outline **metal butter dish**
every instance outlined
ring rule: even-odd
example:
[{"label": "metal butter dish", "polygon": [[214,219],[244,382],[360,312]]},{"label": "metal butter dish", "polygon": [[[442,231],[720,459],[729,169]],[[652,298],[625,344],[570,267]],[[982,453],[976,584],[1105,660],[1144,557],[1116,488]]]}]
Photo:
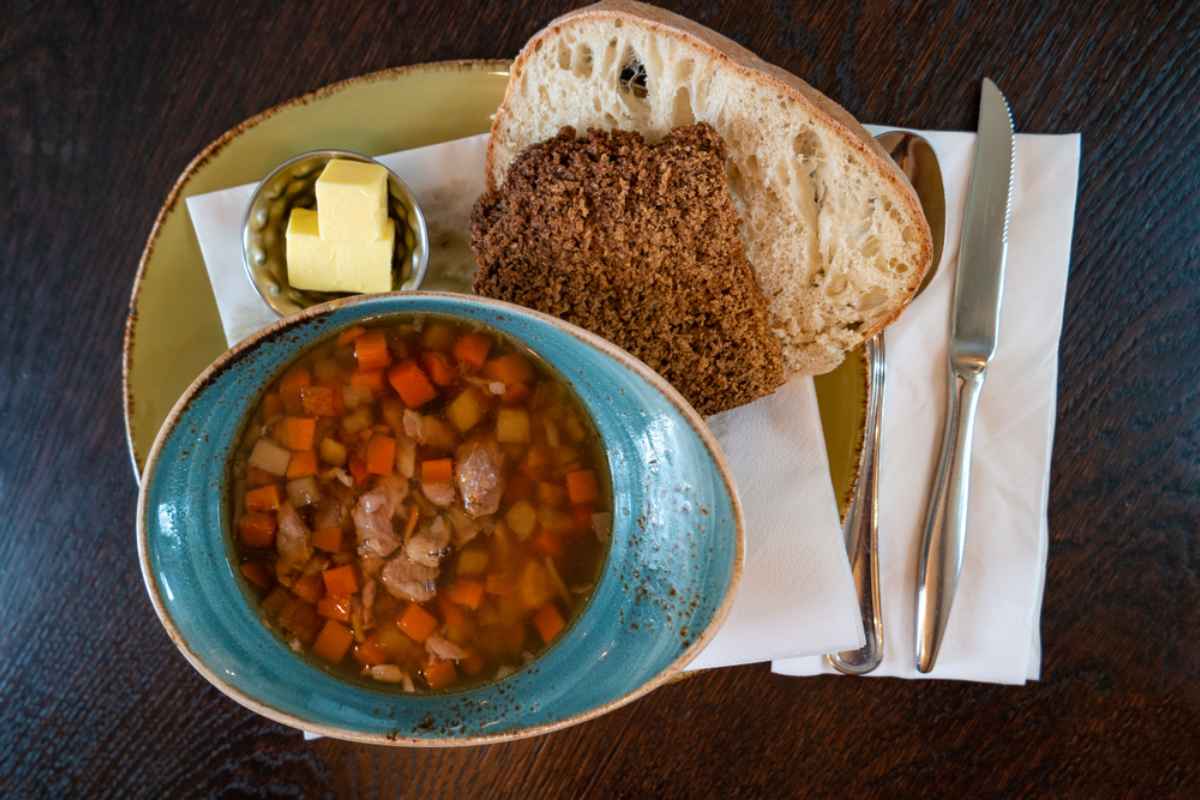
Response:
[{"label": "metal butter dish", "polygon": [[[281,316],[288,316],[311,306],[346,295],[295,289],[290,286],[287,275],[285,233],[292,208],[316,208],[315,184],[326,164],[335,158],[379,164],[373,159],[350,151],[324,149],[306,152],[289,159],[270,172],[257,186],[248,206],[243,227],[243,258],[247,276],[265,303]],[[424,280],[429,257],[429,239],[425,218],[411,190],[396,174],[388,169],[388,213],[396,224],[396,240],[392,271],[392,290],[417,290]]]}]

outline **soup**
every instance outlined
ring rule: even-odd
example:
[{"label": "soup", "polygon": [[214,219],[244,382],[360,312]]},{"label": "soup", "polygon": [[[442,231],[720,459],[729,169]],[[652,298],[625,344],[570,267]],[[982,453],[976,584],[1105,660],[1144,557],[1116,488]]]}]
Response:
[{"label": "soup", "polygon": [[611,529],[611,499],[606,461],[593,424],[566,382],[527,350],[495,332],[439,317],[421,316],[369,327],[356,326],[308,351],[267,389],[250,419],[230,468],[237,568],[257,594],[262,620],[294,649],[341,676],[415,692],[446,689],[505,677],[555,642],[585,604],[599,576]]}]

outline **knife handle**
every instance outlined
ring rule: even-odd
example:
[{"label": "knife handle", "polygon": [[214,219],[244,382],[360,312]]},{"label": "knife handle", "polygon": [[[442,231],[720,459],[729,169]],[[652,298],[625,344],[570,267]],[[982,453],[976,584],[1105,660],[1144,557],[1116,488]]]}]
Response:
[{"label": "knife handle", "polygon": [[947,413],[938,463],[926,513],[918,576],[916,612],[916,669],[923,674],[933,669],[940,649],[951,610],[962,564],[965,545],[972,441],[976,410],[985,375],[985,364],[951,364]]}]

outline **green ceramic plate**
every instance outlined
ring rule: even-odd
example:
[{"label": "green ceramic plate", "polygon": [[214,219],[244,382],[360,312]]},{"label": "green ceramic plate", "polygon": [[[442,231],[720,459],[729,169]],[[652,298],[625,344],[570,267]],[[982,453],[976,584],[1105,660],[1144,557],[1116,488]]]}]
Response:
[{"label": "green ceramic plate", "polygon": [[[215,302],[184,201],[189,196],[256,181],[285,159],[305,150],[335,147],[376,155],[486,132],[506,86],[508,61],[452,61],[391,69],[334,84],[263,112],[232,129],[202,151],[179,177],[160,211],[145,246],[133,288],[124,349],[124,395],[127,432],[135,473],[139,475],[150,447],[169,410],[193,379],[226,348]],[[861,443],[865,405],[865,368],[859,351],[834,372],[816,379],[833,485],[842,505],[853,486]]]}]

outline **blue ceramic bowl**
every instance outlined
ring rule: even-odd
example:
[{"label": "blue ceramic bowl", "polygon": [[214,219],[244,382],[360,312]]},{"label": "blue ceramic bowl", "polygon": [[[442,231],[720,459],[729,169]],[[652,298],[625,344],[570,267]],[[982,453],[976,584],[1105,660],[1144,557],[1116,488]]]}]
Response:
[{"label": "blue ceramic bowl", "polygon": [[[741,508],[724,457],[702,420],[678,393],[640,361],[601,338],[556,319],[512,305],[468,296],[417,292],[354,298],[317,306],[268,328],[222,356],[194,382],[172,411],[153,445],[143,476],[138,512],[138,552],[150,600],[171,638],[195,668],[232,699],[276,721],[324,735],[373,743],[433,746],[479,744],[544,733],[596,716],[643,695],[675,675],[708,642],[725,616],[742,572],[744,541]],[[608,456],[614,492],[614,528],[610,553],[591,601],[568,631],[538,659],[499,683],[429,695],[407,695],[345,683],[296,656],[262,624],[231,563],[230,513],[225,492],[227,462],[243,421],[264,386],[308,346],[353,323],[400,313],[436,313],[489,324],[534,349],[572,383],[596,423]]]}]

